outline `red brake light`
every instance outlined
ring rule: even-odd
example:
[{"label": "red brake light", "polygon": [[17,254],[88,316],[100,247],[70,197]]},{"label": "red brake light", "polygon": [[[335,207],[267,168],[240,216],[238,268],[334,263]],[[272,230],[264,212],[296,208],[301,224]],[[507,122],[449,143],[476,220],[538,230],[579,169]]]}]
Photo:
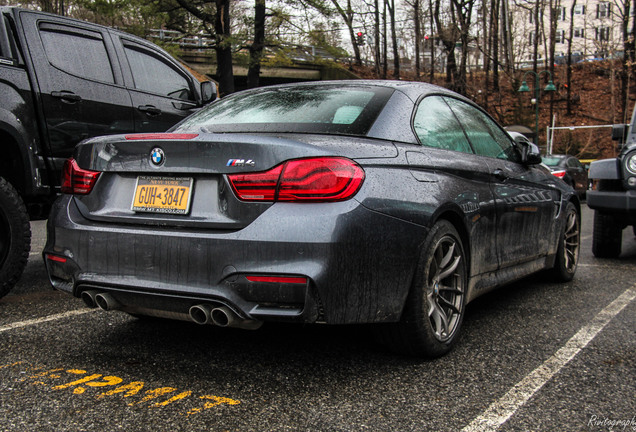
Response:
[{"label": "red brake light", "polygon": [[61,189],[62,193],[84,195],[90,193],[100,174],[99,172],[81,169],[73,158],[70,158],[65,161],[62,172]]},{"label": "red brake light", "polygon": [[246,276],[246,279],[251,282],[273,283],[292,284],[307,284],[307,278],[305,277],[273,276]]},{"label": "red brake light", "polygon": [[166,133],[147,133],[145,134],[133,134],[125,135],[125,140],[186,140],[196,138],[199,134],[188,134]]},{"label": "red brake light", "polygon": [[318,202],[340,201],[350,199],[359,189],[364,181],[365,175],[363,169],[351,159],[331,157],[320,157],[287,161],[265,172],[228,175],[228,179],[239,199],[247,201],[275,201]]},{"label": "red brake light", "polygon": [[566,171],[564,170],[561,170],[557,171],[553,171],[552,174],[557,177],[560,178],[564,178]]}]

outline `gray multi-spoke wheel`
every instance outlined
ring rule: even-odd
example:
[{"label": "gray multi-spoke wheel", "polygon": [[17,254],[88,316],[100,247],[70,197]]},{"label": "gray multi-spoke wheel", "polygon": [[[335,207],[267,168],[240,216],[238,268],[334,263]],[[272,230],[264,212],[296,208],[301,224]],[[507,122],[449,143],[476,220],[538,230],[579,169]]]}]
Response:
[{"label": "gray multi-spoke wheel", "polygon": [[395,351],[411,355],[429,357],[438,357],[448,352],[457,340],[464,314],[466,289],[468,276],[467,260],[461,238],[452,224],[442,219],[434,225],[427,236],[422,248],[417,270],[404,309],[400,322],[381,328],[381,335],[384,342]]},{"label": "gray multi-spoke wheel", "polygon": [[425,288],[427,292],[428,314],[433,333],[438,341],[445,342],[452,338],[461,320],[463,310],[464,284],[461,270],[463,258],[460,245],[457,239],[451,235],[444,235],[435,246],[435,250],[427,272],[428,278]]},{"label": "gray multi-spoke wheel", "polygon": [[580,216],[576,208],[573,203],[568,203],[566,210],[565,226],[559,242],[554,268],[554,274],[557,279],[564,282],[572,280],[576,271],[578,264],[580,248]]}]

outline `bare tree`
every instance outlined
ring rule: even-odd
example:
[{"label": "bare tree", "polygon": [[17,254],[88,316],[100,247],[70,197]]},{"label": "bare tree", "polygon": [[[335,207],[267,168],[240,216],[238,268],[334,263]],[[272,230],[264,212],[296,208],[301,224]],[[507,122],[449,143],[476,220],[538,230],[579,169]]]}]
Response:
[{"label": "bare tree", "polygon": [[247,80],[247,84],[248,88],[258,87],[259,85],[261,62],[262,55],[265,44],[265,30],[266,8],[266,4],[265,0],[255,0],[254,31],[254,39],[249,48],[250,58]]}]

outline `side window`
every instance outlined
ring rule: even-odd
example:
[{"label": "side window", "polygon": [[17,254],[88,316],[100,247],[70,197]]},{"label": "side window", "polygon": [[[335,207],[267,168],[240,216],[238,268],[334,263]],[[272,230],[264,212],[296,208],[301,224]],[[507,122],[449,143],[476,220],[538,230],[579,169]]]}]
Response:
[{"label": "side window", "polygon": [[114,83],[114,78],[110,62],[104,42],[100,33],[86,31],[76,32],[71,28],[65,30],[60,26],[50,27],[44,25],[40,27],[40,35],[48,61],[57,68],[70,74],[83,78],[110,83]]},{"label": "side window", "polygon": [[520,161],[520,156],[508,135],[491,119],[481,111],[467,104],[456,99],[444,97],[462,123],[466,131],[469,140],[476,154],[483,156],[509,160],[517,162]]},{"label": "side window", "polygon": [[423,99],[418,106],[414,121],[414,130],[422,145],[432,147],[468,153],[472,153],[472,150],[461,126],[449,107],[440,96],[430,96]]},{"label": "side window", "polygon": [[160,59],[130,45],[125,45],[125,52],[132,72],[135,88],[141,90],[177,99],[188,100],[194,100],[192,96],[188,80],[180,74],[169,65]]},{"label": "side window", "polygon": [[568,166],[574,168],[582,168],[582,166],[578,160],[574,158],[570,158],[567,163]]}]

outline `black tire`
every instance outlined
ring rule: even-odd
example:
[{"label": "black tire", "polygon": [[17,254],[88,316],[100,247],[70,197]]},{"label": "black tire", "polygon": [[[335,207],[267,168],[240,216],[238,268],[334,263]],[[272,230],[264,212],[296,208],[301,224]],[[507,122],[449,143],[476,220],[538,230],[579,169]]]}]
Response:
[{"label": "black tire", "polygon": [[6,295],[18,281],[26,266],[30,248],[31,233],[28,214],[21,198],[12,185],[0,177],[0,297]]},{"label": "black tire", "polygon": [[615,258],[619,256],[621,252],[622,234],[622,226],[610,215],[595,211],[594,218],[592,251],[595,257],[602,258]]},{"label": "black tire", "polygon": [[439,357],[449,352],[457,341],[465,310],[465,295],[467,284],[467,262],[460,236],[451,223],[443,220],[435,224],[429,233],[424,243],[415,277],[400,322],[381,327],[382,339],[392,350],[404,354],[432,358]]},{"label": "black tire", "polygon": [[567,282],[572,280],[577,269],[580,251],[580,216],[574,204],[570,202],[566,208],[566,218],[564,230],[560,237],[555,264],[552,271],[556,280],[562,282]]}]

